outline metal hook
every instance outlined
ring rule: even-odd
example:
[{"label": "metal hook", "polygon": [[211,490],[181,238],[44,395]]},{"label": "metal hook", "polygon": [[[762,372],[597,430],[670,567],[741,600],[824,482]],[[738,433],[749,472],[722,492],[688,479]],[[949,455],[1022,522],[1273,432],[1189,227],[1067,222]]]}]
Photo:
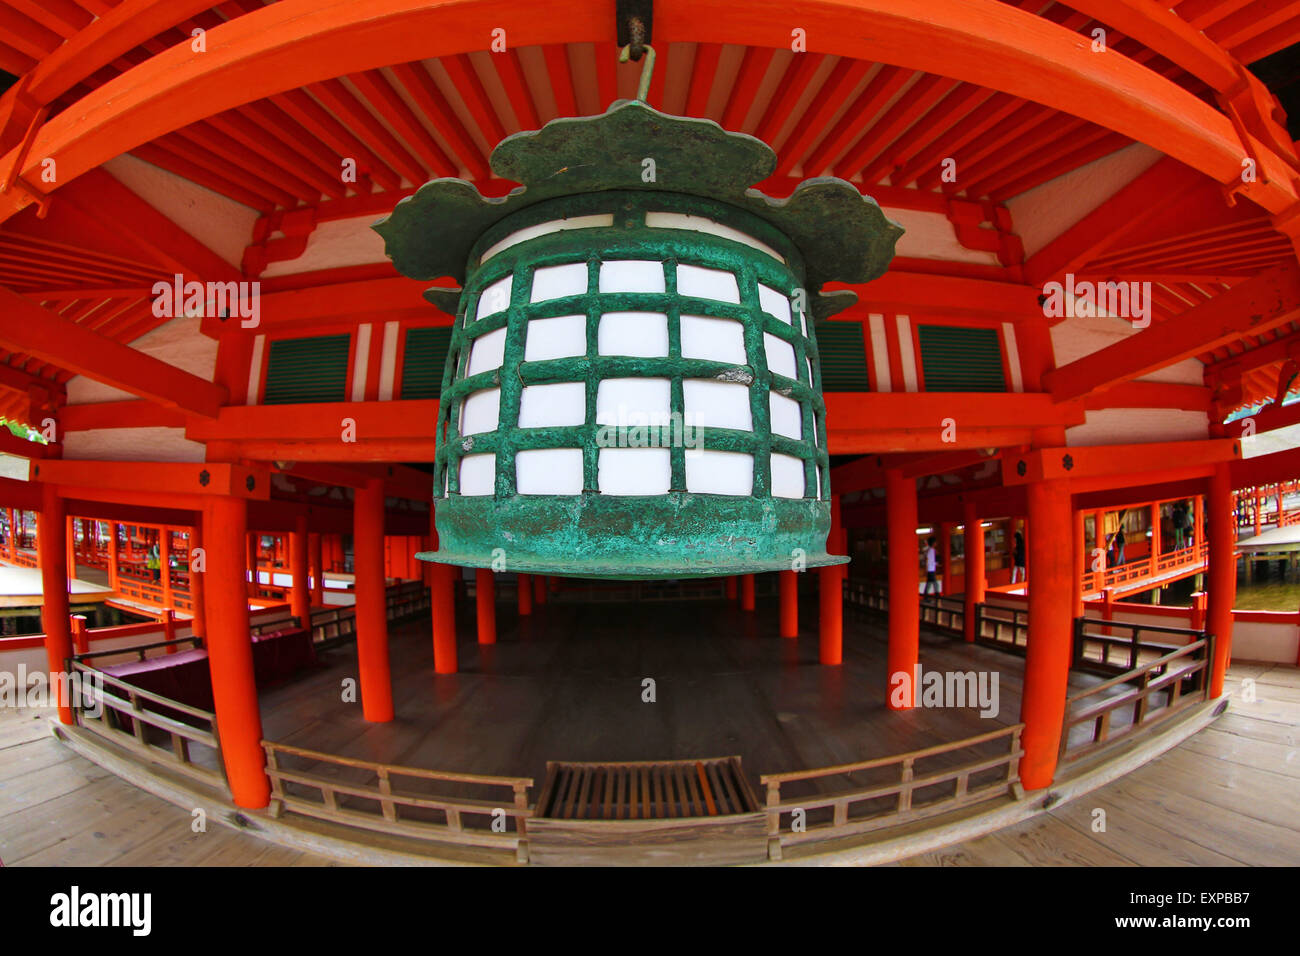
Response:
[{"label": "metal hook", "polygon": [[[638,88],[638,101],[647,102],[655,62],[656,54],[653,46],[646,44],[639,44],[639,50],[644,56],[644,60]],[[619,57],[619,63],[625,63],[635,59],[640,59],[640,56],[634,56],[632,51],[633,43],[622,48]]]}]

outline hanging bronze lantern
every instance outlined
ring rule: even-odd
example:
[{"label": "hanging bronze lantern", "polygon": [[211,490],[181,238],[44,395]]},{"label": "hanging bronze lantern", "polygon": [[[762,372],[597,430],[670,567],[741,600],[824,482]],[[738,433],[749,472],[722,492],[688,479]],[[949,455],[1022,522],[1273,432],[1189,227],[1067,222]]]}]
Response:
[{"label": "hanging bronze lantern", "polygon": [[494,174],[524,184],[503,198],[487,198],[459,178],[431,180],[375,226],[399,272],[422,281],[452,276],[463,289],[431,288],[425,297],[455,317],[437,424],[434,501],[440,548],[420,558],[459,565],[558,575],[640,578],[749,573],[847,562],[826,552],[831,492],[815,323],[857,300],[853,292],[820,293],[826,282],[863,283],[884,273],[902,230],[850,184],[835,178],[809,179],[780,201],[747,187],[771,175],[777,159],[768,145],[705,120],[666,115],[637,100],[617,102],[600,116],[560,119],[501,141],[490,157]]}]

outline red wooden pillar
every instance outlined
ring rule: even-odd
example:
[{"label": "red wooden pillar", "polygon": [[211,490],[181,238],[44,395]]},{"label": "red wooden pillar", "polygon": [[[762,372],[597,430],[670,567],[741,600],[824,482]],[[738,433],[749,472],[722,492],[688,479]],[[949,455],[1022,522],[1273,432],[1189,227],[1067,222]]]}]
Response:
[{"label": "red wooden pillar", "polygon": [[1026,725],[1021,738],[1024,754],[1020,762],[1020,778],[1026,790],[1048,787],[1054,777],[1066,704],[1067,681],[1071,658],[1073,589],[1071,583],[1074,564],[1071,559],[1072,535],[1053,533],[1051,529],[1070,528],[1070,497],[1067,482],[1059,480],[1031,482],[1027,487],[1028,525],[1027,557],[1035,572],[1028,590],[1029,624],[1021,718]]},{"label": "red wooden pillar", "polygon": [[53,485],[41,483],[42,505],[37,515],[37,560],[41,574],[43,598],[41,617],[51,687],[55,689],[59,716],[62,724],[74,723],[66,674],[66,661],[72,656],[67,573],[67,526],[64,502]]},{"label": "red wooden pillar", "polygon": [[[1204,540],[1204,496],[1198,495],[1193,497],[1193,527],[1192,542],[1198,549]],[[1235,505],[1236,496],[1234,494],[1234,507],[1232,524],[1235,539],[1237,528]]]},{"label": "red wooden pillar", "polygon": [[[916,480],[905,476],[899,468],[886,469],[886,492],[889,588],[888,705],[893,710],[909,709],[913,706],[915,689],[912,685],[919,657],[919,575],[916,536],[917,516]],[[901,680],[901,693],[896,693],[895,688]]]},{"label": "red wooden pillar", "polygon": [[1081,618],[1084,614],[1084,578],[1088,567],[1086,563],[1087,551],[1085,516],[1083,510],[1074,510],[1073,515],[1073,540],[1072,545],[1074,554],[1073,567],[1074,572],[1072,584],[1074,597],[1073,604],[1073,615]]},{"label": "red wooden pillar", "polygon": [[249,571],[247,578],[247,592],[249,596],[256,596],[259,590],[260,580],[258,564],[260,548],[260,536],[250,532],[246,534],[246,566]]},{"label": "red wooden pillar", "polygon": [[798,579],[794,570],[787,570],[778,572],[779,592],[780,599],[779,632],[781,637],[790,638],[798,638]]},{"label": "red wooden pillar", "polygon": [[309,580],[307,515],[297,515],[289,540],[289,560],[292,585],[290,596],[291,612],[299,619],[301,626],[309,628],[311,621],[311,608],[312,604]]},{"label": "red wooden pillar", "polygon": [[108,546],[108,575],[109,587],[115,591],[119,588],[119,525],[115,522],[109,522],[110,535]]},{"label": "red wooden pillar", "polygon": [[6,543],[9,561],[12,563],[16,562],[17,541],[19,533],[17,522],[17,516],[19,512],[12,508],[7,509],[9,535]]},{"label": "red wooden pillar", "polygon": [[543,575],[535,575],[533,578],[534,592],[534,601],[536,606],[541,606],[547,604],[548,595],[547,586],[548,578]]},{"label": "red wooden pillar", "polygon": [[741,608],[745,611],[754,611],[755,607],[755,583],[753,574],[741,575],[740,583],[741,601]]},{"label": "red wooden pillar", "polygon": [[[189,552],[186,557],[192,609],[191,631],[195,637],[206,638],[207,633],[206,620],[206,574],[195,569],[196,563],[201,567],[206,567],[206,552],[203,548],[203,541],[200,527],[196,526],[189,531]],[[197,560],[200,553],[203,557],[202,563]]]},{"label": "red wooden pillar", "polygon": [[727,600],[732,601],[736,600],[738,596],[738,591],[737,580],[735,576],[728,576],[725,581],[725,595]]},{"label": "red wooden pillar", "polygon": [[456,566],[434,563],[432,567],[431,596],[435,673],[442,674],[456,673],[458,669],[458,659],[455,617],[455,577],[458,571]]},{"label": "red wooden pillar", "polygon": [[1149,562],[1149,573],[1153,578],[1157,573],[1159,560],[1161,552],[1161,521],[1160,506],[1158,502],[1150,504],[1151,540]]},{"label": "red wooden pillar", "polygon": [[1191,602],[1189,620],[1189,625],[1192,630],[1200,631],[1205,629],[1206,619],[1207,596],[1205,592],[1196,592],[1191,597]]},{"label": "red wooden pillar", "polygon": [[66,542],[65,546],[67,579],[70,582],[76,579],[77,571],[77,557],[75,528],[74,524],[75,519],[69,516],[65,518],[65,528]]},{"label": "red wooden pillar", "polygon": [[324,606],[323,589],[322,541],[320,533],[310,532],[308,536],[308,558],[311,582],[311,605],[319,607]]},{"label": "red wooden pillar", "polygon": [[494,575],[490,569],[476,569],[476,603],[478,644],[496,644]]},{"label": "red wooden pillar", "polygon": [[234,803],[244,808],[258,808],[268,805],[270,788],[265,772],[262,732],[253,665],[248,609],[246,572],[248,537],[246,499],[222,496],[205,499],[202,536],[205,543],[205,586],[210,674],[217,721],[220,729],[222,756]]},{"label": "red wooden pillar", "polygon": [[1208,542],[1209,546],[1206,624],[1208,632],[1214,637],[1213,657],[1210,680],[1210,697],[1217,697],[1222,694],[1224,679],[1230,656],[1233,620],[1232,612],[1236,591],[1236,543],[1231,510],[1231,484],[1228,464],[1220,463],[1210,479],[1207,505],[1209,512]]},{"label": "red wooden pillar", "polygon": [[939,588],[938,592],[941,596],[950,592],[949,582],[950,578],[951,530],[950,523],[940,523],[938,566]]},{"label": "red wooden pillar", "polygon": [[976,510],[974,502],[968,500],[963,503],[963,514],[965,541],[964,624],[964,637],[967,642],[973,642],[977,636],[975,628],[978,605],[984,602],[986,585],[985,564],[985,537],[983,524]]},{"label": "red wooden pillar", "polygon": [[1254,490],[1254,533],[1257,537],[1262,531],[1262,518],[1261,495],[1260,490],[1257,486]]},{"label": "red wooden pillar", "polygon": [[532,612],[532,591],[531,576],[526,574],[517,574],[517,591],[518,612],[520,616],[529,616]]},{"label": "red wooden pillar", "polygon": [[358,666],[363,714],[367,721],[386,722],[394,718],[387,629],[386,584],[384,573],[384,491],[382,479],[370,479],[363,488],[357,488],[354,497],[354,568]]},{"label": "red wooden pillar", "polygon": [[822,665],[840,665],[842,661],[843,575],[840,565],[821,567],[818,572],[819,578],[819,660]]},{"label": "red wooden pillar", "polygon": [[163,597],[163,606],[168,609],[174,609],[174,604],[170,568],[171,540],[171,531],[169,527],[164,527],[159,530],[159,561],[160,581]]},{"label": "red wooden pillar", "polygon": [[[1093,549],[1089,556],[1088,566],[1092,573],[1091,590],[1101,590],[1105,582],[1105,570],[1107,566],[1107,546],[1105,528],[1105,511],[1099,510],[1094,512],[1094,540]],[[1100,572],[1093,570],[1096,565],[1100,565]]]}]

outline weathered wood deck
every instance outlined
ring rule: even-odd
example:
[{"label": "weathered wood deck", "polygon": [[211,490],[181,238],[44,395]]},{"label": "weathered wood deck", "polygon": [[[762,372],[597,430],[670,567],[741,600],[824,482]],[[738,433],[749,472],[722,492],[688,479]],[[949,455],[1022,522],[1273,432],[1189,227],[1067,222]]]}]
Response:
[{"label": "weathered wood deck", "polygon": [[[355,672],[351,648],[334,652],[326,668],[263,694],[263,713],[269,738],[358,757],[442,769],[544,775],[545,760],[631,760],[739,753],[751,775],[896,753],[1016,721],[1023,659],[933,635],[923,636],[922,663],[928,669],[997,669],[1000,678],[1001,714],[991,723],[971,711],[919,709],[903,715],[885,711],[880,627],[868,617],[846,616],[846,665],[837,671],[817,666],[815,635],[806,632],[798,642],[777,639],[771,607],[749,618],[727,607],[685,604],[681,610],[639,607],[624,621],[613,608],[549,605],[520,631],[505,608],[499,609],[501,643],[489,648],[462,642],[462,674],[433,678],[426,626],[403,627],[393,638],[396,720],[388,725],[365,725],[358,704],[341,702],[341,681]],[[1293,808],[1300,768],[1300,670],[1243,666],[1232,669],[1233,709],[1209,728],[1156,761],[1104,788],[1000,833],[907,861],[948,865],[1300,863],[1300,825]],[[0,710],[0,857],[6,865],[162,865],[323,864],[323,859],[273,846],[210,821],[206,834],[191,832],[191,815],[106,773],[50,738],[43,713]],[[1107,810],[1107,832],[1092,832],[1093,808]],[[1241,702],[1241,680],[1255,679],[1256,703]],[[645,677],[656,680],[656,703],[641,701]]]}]

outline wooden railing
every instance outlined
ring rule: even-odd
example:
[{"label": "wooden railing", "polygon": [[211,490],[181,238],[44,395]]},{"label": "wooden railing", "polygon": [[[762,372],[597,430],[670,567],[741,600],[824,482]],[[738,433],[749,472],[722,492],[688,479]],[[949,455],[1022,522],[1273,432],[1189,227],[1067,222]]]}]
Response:
[{"label": "wooden railing", "polygon": [[[893,756],[830,767],[762,775],[759,780],[766,789],[770,858],[780,859],[783,847],[809,842],[834,839],[902,824],[1000,797],[1020,798],[1018,763],[1023,751],[1019,740],[1024,724],[1017,724],[973,737]],[[796,782],[823,781],[832,777],[847,777],[885,769],[897,771],[892,780],[821,794],[783,798],[781,786]],[[982,747],[1006,739],[1006,751],[923,772],[917,764],[965,749]],[[854,807],[865,804],[861,813],[854,815]]]},{"label": "wooden railing", "polygon": [[[215,714],[138,688],[78,660],[71,662],[71,673],[81,675],[83,686],[99,687],[88,702],[86,694],[73,695],[73,708],[78,725],[142,757],[208,785],[225,786],[225,778]],[[191,749],[195,744],[205,749],[205,758],[200,764],[194,761]],[[87,704],[102,702],[102,711],[99,716],[91,716]],[[161,740],[168,741],[166,746],[158,745]]]},{"label": "wooden railing", "polygon": [[1208,558],[1208,544],[1203,542],[1199,545],[1186,547],[1162,554],[1153,561],[1150,556],[1142,557],[1102,571],[1086,571],[1083,576],[1084,591],[1099,591],[1135,583],[1151,578],[1158,578],[1170,572],[1183,568],[1190,569],[1204,566]]},{"label": "wooden railing", "polygon": [[196,636],[191,637],[96,651],[90,651],[77,654],[71,659],[75,662],[87,662],[94,658],[134,656],[137,661],[144,661],[148,656],[148,651],[162,649],[168,654],[188,648],[193,649],[201,649],[204,645],[203,638]]},{"label": "wooden railing", "polygon": [[[1075,619],[1071,669],[1101,673],[1104,677],[1136,669],[1142,661],[1160,657],[1185,645],[1204,638],[1206,631],[1187,628],[1081,617]],[[1155,640],[1144,640],[1144,635],[1154,636]]]},{"label": "wooden railing", "polygon": [[858,606],[871,611],[888,612],[888,589],[876,583],[857,579],[845,579],[843,583],[844,599],[847,604]]},{"label": "wooden railing", "polygon": [[960,634],[964,631],[965,604],[963,599],[933,595],[921,597],[920,605],[920,621],[938,628]]},{"label": "wooden railing", "polygon": [[394,622],[408,619],[431,609],[430,591],[421,581],[406,581],[388,587],[386,592],[387,621]]},{"label": "wooden railing", "polygon": [[[519,862],[527,862],[527,819],[534,813],[527,797],[532,778],[444,772],[352,759],[263,740],[272,788],[271,814],[278,817],[286,811],[322,820],[406,837],[513,850]],[[509,789],[510,798],[498,801],[471,798],[462,794],[468,789]],[[399,777],[427,788],[421,792],[396,788]],[[306,763],[305,769],[292,769],[283,765],[285,760]],[[448,785],[461,793],[438,793]]]},{"label": "wooden railing", "polygon": [[[1068,697],[1060,747],[1061,763],[1077,760],[1125,742],[1141,729],[1209,699],[1209,665],[1213,651],[1213,636],[1207,636]],[[1127,717],[1127,723],[1116,723],[1116,716]],[[1075,733],[1076,728],[1088,728],[1083,734]]]},{"label": "wooden railing", "polygon": [[311,615],[311,624],[313,643],[327,647],[343,643],[356,637],[356,621],[355,606],[341,606],[313,611]]},{"label": "wooden railing", "polygon": [[979,602],[976,606],[976,617],[974,631],[976,643],[999,648],[1010,652],[1023,654],[1027,646],[1029,629],[1029,615],[1027,609],[1002,606]]}]

